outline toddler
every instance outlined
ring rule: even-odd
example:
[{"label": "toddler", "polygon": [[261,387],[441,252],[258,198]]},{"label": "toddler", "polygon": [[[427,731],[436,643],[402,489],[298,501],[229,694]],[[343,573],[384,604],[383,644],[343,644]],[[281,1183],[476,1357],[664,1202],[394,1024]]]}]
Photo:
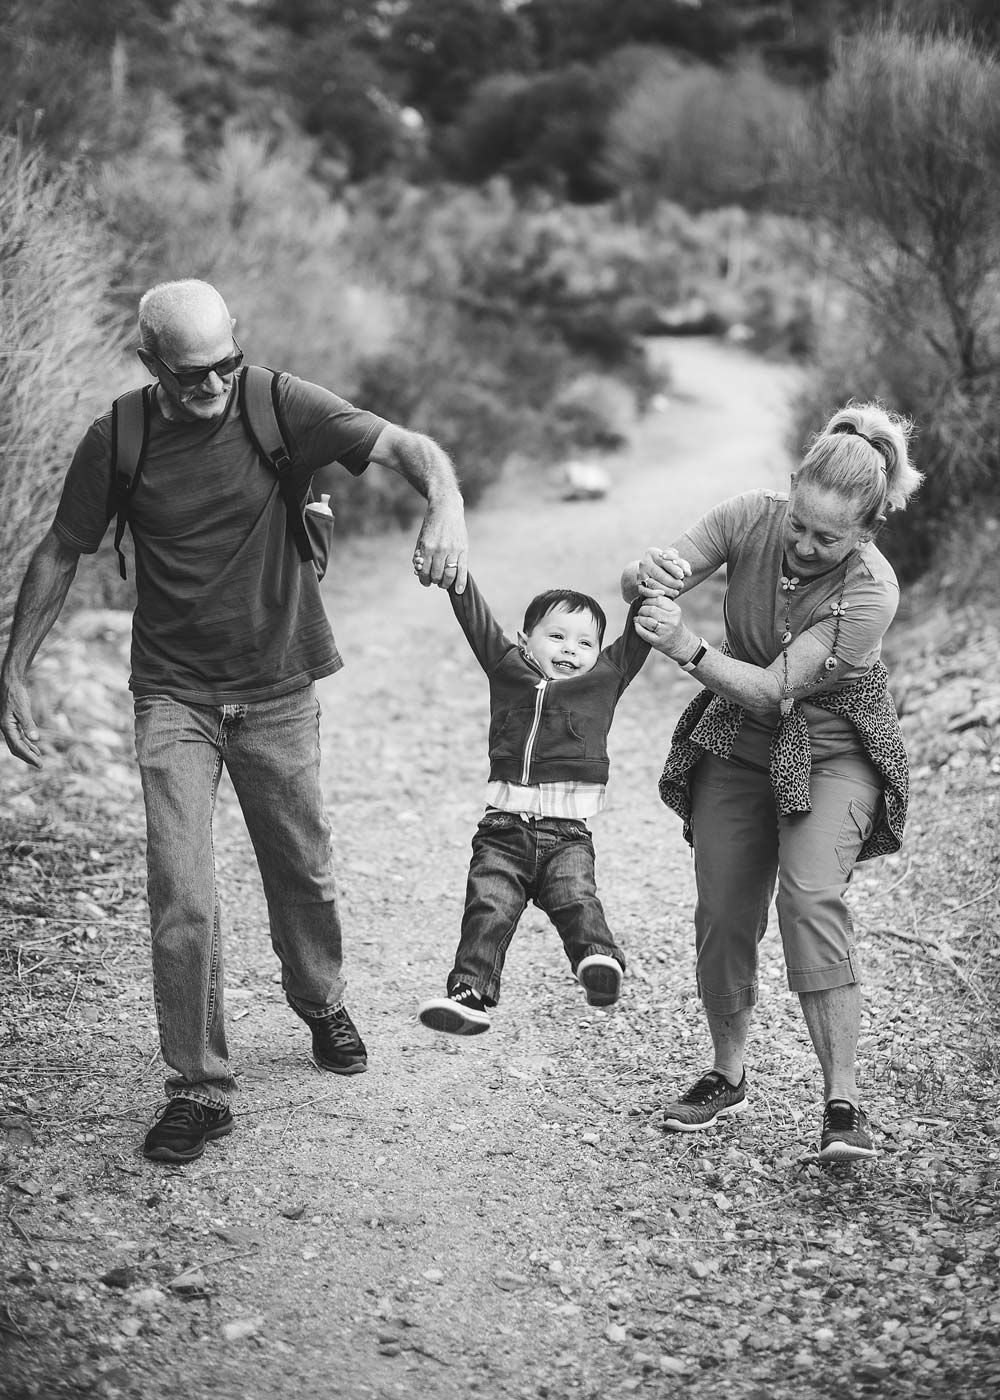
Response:
[{"label": "toddler", "polygon": [[633,621],[638,602],[631,607],[623,634],[602,652],[606,615],[593,597],[568,589],[551,589],[530,601],[517,643],[505,636],[471,577],[463,594],[448,591],[453,610],[490,684],[489,775],[486,810],[474,835],[461,934],[446,996],[425,1001],[418,1010],[420,1022],[433,1029],[460,1035],[480,1034],[490,1028],[489,1009],[497,1004],[506,952],[529,899],[550,917],[561,937],[570,963],[592,1006],[611,1006],[618,998],[626,960],[609,929],[595,886],[593,841],[586,820],[603,808],[608,771],[607,736],[617,702],[646,659],[650,646],[638,636]]}]

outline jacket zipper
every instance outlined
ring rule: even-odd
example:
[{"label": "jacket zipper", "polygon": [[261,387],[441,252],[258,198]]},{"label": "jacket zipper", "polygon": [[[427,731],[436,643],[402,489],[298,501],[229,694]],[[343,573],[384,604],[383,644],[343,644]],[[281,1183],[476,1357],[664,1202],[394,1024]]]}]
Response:
[{"label": "jacket zipper", "polygon": [[536,685],[536,699],[533,720],[524,746],[524,758],[520,782],[522,786],[527,785],[529,781],[529,773],[533,747],[540,723],[544,700],[544,696],[548,681],[544,678]]}]

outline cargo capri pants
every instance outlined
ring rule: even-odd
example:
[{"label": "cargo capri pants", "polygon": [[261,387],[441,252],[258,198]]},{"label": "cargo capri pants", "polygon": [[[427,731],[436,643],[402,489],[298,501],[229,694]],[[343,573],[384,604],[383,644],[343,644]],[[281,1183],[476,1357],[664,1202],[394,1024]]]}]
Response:
[{"label": "cargo capri pants", "polygon": [[758,946],[767,928],[769,907],[777,879],[777,912],[789,988],[795,992],[812,992],[857,983],[860,979],[853,939],[853,926],[845,895],[859,851],[877,818],[882,798],[882,778],[864,755],[848,753],[812,766],[810,789],[812,811],[779,818],[768,773],[706,754],[692,776],[692,827],[697,894],[695,917],[698,992],[707,1012],[725,1016],[757,1004]]}]

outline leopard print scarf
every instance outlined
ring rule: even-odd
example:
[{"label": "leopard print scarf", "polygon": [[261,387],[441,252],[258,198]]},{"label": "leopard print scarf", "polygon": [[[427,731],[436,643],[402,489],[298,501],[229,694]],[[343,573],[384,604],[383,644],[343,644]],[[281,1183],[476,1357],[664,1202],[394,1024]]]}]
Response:
[{"label": "leopard print scarf", "polygon": [[[908,761],[895,707],[887,686],[888,673],[881,660],[867,674],[839,690],[810,695],[807,703],[851,720],[871,761],[883,779],[883,801],[878,819],[858,854],[858,862],[893,852],[900,849],[908,802]],[[660,798],[683,819],[685,839],[691,844],[691,777],[695,766],[706,750],[726,760],[744,719],[741,706],[704,688],[685,709],[677,723],[659,785]],[[778,812],[783,815],[810,811],[811,748],[807,723],[798,703],[780,720],[771,741],[769,772]]]}]

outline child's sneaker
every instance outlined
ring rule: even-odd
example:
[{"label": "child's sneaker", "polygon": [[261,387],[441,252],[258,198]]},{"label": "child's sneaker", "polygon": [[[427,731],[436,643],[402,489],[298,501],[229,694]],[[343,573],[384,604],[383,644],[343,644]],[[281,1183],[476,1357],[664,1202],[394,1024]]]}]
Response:
[{"label": "child's sneaker", "polygon": [[422,1024],[432,1029],[459,1035],[475,1035],[490,1030],[490,1019],[483,1002],[470,987],[459,984],[445,997],[431,999],[422,1003],[418,1011],[418,1017]]},{"label": "child's sneaker", "polygon": [[592,954],[581,959],[576,970],[576,976],[586,993],[588,1003],[592,1006],[606,1006],[614,1004],[619,998],[622,980],[622,969],[616,960],[610,956],[599,954]]}]

